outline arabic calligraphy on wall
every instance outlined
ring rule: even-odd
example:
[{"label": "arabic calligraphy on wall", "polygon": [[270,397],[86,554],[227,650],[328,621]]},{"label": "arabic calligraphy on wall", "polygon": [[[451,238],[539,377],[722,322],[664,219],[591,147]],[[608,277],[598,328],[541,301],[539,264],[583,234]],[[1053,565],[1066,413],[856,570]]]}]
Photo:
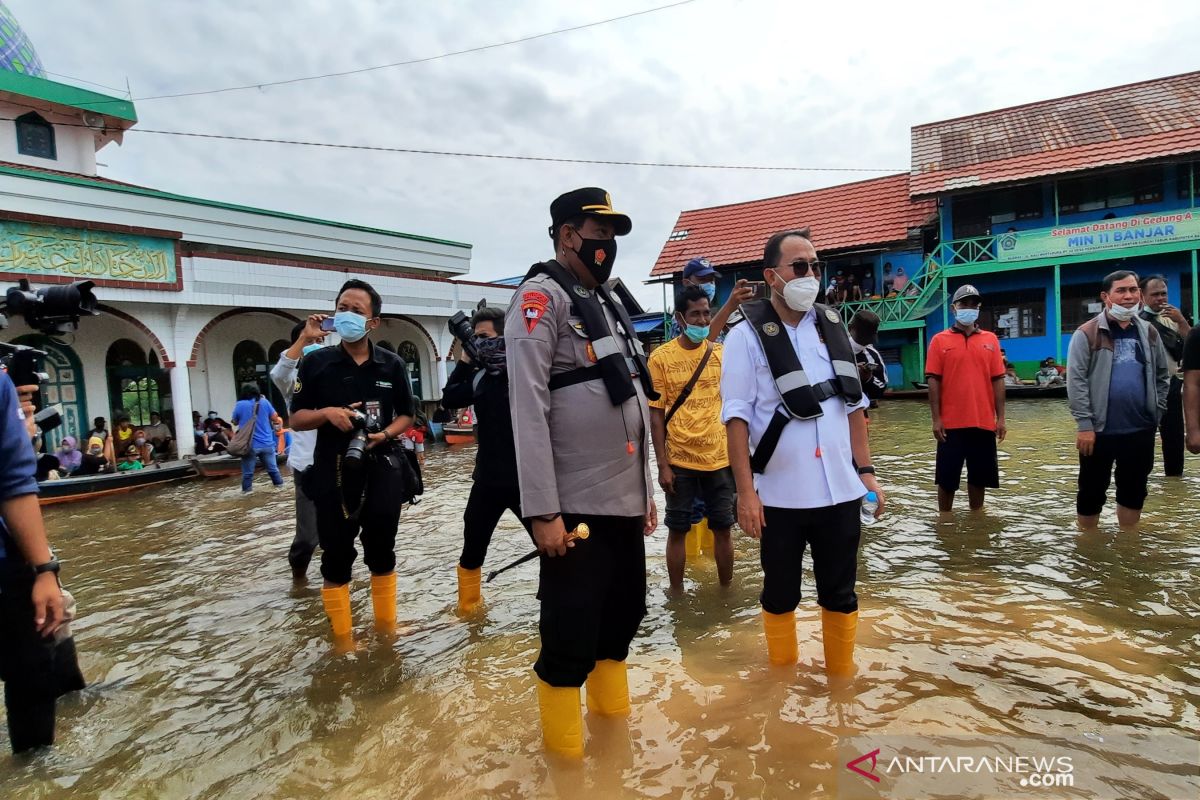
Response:
[{"label": "arabic calligraphy on wall", "polygon": [[96,279],[156,283],[171,283],[177,281],[175,243],[171,240],[120,233],[0,220],[0,272],[20,273],[32,276],[60,276],[75,279]]}]

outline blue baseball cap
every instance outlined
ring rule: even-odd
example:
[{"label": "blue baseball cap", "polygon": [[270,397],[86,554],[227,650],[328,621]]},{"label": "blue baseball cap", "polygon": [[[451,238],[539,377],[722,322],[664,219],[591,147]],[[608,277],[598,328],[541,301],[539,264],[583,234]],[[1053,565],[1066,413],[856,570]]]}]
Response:
[{"label": "blue baseball cap", "polygon": [[707,258],[693,258],[686,265],[683,272],[683,278],[687,279],[690,278],[705,277],[718,274]]}]

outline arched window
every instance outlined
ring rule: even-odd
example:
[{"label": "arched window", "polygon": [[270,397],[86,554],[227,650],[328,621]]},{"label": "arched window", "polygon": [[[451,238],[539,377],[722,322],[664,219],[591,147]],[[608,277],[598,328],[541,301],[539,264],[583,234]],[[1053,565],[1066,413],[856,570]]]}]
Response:
[{"label": "arched window", "polygon": [[163,372],[158,366],[156,356],[151,362],[142,346],[129,339],[119,339],[109,346],[106,356],[106,370],[108,379],[110,408],[113,416],[122,411],[129,414],[131,421],[134,425],[148,424],[150,411],[163,412]]},{"label": "arched window", "polygon": [[260,344],[251,340],[243,340],[235,346],[232,358],[236,396],[240,398],[242,387],[247,384],[256,384],[264,396],[269,396],[269,382],[268,375],[269,369],[266,352]]},{"label": "arched window", "polygon": [[19,117],[15,120],[17,140],[17,149],[19,154],[48,159],[56,160],[56,151],[55,134],[53,126],[35,112],[30,112]]},{"label": "arched window", "polygon": [[410,383],[414,397],[419,401],[423,397],[422,389],[421,358],[417,347],[412,341],[404,341],[399,346],[396,351],[406,365]]}]

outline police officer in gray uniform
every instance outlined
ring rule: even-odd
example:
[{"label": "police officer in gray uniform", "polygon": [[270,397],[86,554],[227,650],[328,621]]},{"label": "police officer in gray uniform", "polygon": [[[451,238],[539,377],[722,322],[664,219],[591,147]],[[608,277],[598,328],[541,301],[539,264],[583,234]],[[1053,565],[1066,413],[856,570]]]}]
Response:
[{"label": "police officer in gray uniform", "polygon": [[[600,188],[581,188],[558,197],[550,206],[555,258],[532,267],[508,308],[505,331],[521,508],[532,521],[534,537],[542,554],[539,586],[541,651],[535,665],[545,745],[549,751],[578,758],[583,750],[579,687],[586,683],[588,712],[624,716],[629,710],[625,657],[644,614],[646,587],[644,538],[658,526],[648,462],[648,396],[654,396],[643,350],[623,306],[604,285],[611,273],[619,237],[631,231],[631,219],[613,209],[608,194]],[[590,538],[571,542],[566,535],[583,522],[590,527]]]}]

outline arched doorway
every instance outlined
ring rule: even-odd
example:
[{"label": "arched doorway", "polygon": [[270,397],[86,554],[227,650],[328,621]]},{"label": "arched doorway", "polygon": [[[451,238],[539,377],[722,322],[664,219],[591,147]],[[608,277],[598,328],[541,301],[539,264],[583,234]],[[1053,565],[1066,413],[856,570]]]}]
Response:
[{"label": "arched doorway", "polygon": [[287,405],[282,394],[270,378],[269,373],[270,368],[277,364],[281,354],[290,347],[290,343],[282,339],[274,341],[268,350],[268,382],[269,391],[266,395],[277,412],[286,422],[289,415]]},{"label": "arched doorway", "polygon": [[255,384],[264,395],[269,397],[269,371],[266,352],[260,344],[252,340],[243,340],[234,347],[232,359],[236,397],[232,400],[240,399],[242,387],[248,384]]},{"label": "arched doorway", "polygon": [[64,436],[71,435],[78,440],[91,426],[87,414],[84,378],[81,362],[72,348],[40,335],[25,335],[15,339],[13,343],[34,347],[46,353],[43,370],[50,379],[42,385],[35,399],[38,409],[57,404],[61,405],[62,425],[44,434],[45,449],[48,453],[57,447]]},{"label": "arched doorway", "polygon": [[[109,346],[106,356],[106,372],[108,381],[110,416],[123,411],[129,414],[130,420],[135,426],[148,424],[150,411],[163,413],[164,396],[169,393],[169,382],[166,378],[166,372],[160,368],[156,356],[149,357],[139,344],[129,339],[119,339]],[[115,426],[110,418],[110,428]]]},{"label": "arched doorway", "polygon": [[422,378],[420,353],[416,344],[410,341],[404,341],[399,346],[396,351],[406,364],[410,385],[414,398],[419,401],[423,398],[422,387]]}]

